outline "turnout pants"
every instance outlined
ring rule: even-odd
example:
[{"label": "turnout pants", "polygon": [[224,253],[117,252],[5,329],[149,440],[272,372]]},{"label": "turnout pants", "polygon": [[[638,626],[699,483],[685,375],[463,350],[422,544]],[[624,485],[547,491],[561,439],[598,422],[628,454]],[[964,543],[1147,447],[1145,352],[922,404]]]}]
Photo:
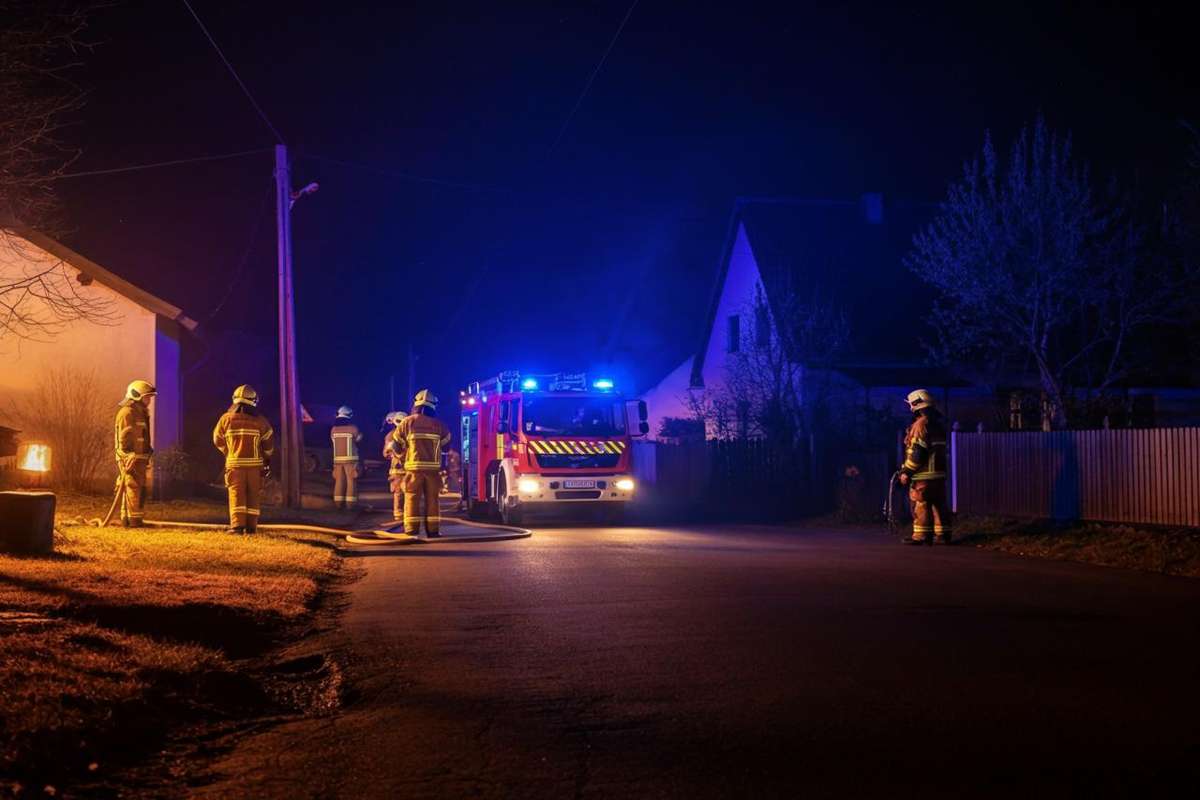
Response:
[{"label": "turnout pants", "polygon": [[349,506],[357,503],[357,490],[358,462],[343,462],[335,463],[333,467],[334,487],[333,500],[336,505],[345,505]]},{"label": "turnout pants", "polygon": [[403,512],[405,505],[405,472],[389,473],[389,487],[393,496],[393,517],[395,521],[401,521],[404,519]]},{"label": "turnout pants", "polygon": [[116,488],[122,491],[121,516],[122,522],[131,527],[139,527],[143,524],[144,514],[144,504],[147,478],[148,460],[144,458],[138,458],[127,461],[124,467],[118,462],[119,471]]},{"label": "turnout pants", "polygon": [[225,471],[225,484],[228,490],[230,527],[244,528],[248,531],[255,531],[260,514],[260,499],[262,483],[262,467],[232,467]]},{"label": "turnout pants", "polygon": [[949,536],[951,532],[951,519],[946,497],[946,480],[933,480],[931,481],[915,481],[910,485],[909,496],[913,519],[912,539],[917,540],[924,540],[931,534],[937,537]]},{"label": "turnout pants", "polygon": [[440,526],[440,514],[439,499],[441,487],[441,478],[438,470],[414,470],[408,472],[405,481],[404,512],[404,532],[411,535],[419,534],[422,519],[424,519],[426,532],[430,534],[438,534]]}]

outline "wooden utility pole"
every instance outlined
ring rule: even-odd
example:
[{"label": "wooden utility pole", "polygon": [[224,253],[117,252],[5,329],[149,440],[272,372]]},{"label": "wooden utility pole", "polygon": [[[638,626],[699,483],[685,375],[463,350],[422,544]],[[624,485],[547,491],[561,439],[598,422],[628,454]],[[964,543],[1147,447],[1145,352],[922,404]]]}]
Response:
[{"label": "wooden utility pole", "polygon": [[296,360],[294,306],[290,220],[291,196],[290,172],[286,145],[278,144],[275,148],[276,164],[277,214],[279,359],[281,477],[284,506],[290,508],[299,508],[301,504],[302,429]]},{"label": "wooden utility pole", "polygon": [[407,410],[412,402],[416,392],[415,383],[415,364],[416,358],[411,341],[408,343],[407,358],[407,397],[405,401],[405,410]]}]

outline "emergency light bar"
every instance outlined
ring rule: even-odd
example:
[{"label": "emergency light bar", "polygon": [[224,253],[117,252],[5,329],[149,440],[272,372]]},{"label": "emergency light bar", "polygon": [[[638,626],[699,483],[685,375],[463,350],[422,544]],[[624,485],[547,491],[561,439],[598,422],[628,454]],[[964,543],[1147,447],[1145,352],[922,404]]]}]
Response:
[{"label": "emergency light bar", "polygon": [[533,378],[527,378],[523,380],[521,385],[522,389],[527,391],[536,390],[538,387],[538,381]]},{"label": "emergency light bar", "polygon": [[598,379],[592,383],[593,388],[604,391],[610,390],[614,388],[614,382],[610,379]]}]

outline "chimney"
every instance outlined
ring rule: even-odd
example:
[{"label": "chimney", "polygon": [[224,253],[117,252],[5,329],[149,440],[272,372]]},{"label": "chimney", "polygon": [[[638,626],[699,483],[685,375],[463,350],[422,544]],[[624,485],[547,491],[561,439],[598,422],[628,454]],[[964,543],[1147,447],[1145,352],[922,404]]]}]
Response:
[{"label": "chimney", "polygon": [[864,219],[867,223],[876,225],[884,223],[884,212],[883,195],[880,193],[864,193],[860,199],[860,205],[863,213]]}]

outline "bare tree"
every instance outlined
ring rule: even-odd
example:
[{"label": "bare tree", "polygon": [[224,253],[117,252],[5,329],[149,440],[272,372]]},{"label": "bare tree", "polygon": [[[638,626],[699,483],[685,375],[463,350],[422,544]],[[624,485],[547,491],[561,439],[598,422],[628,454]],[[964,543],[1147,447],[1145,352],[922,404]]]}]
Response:
[{"label": "bare tree", "polygon": [[88,45],[80,39],[86,27],[89,8],[78,4],[65,5],[54,0],[0,0],[0,117],[0,338],[51,339],[64,325],[79,319],[103,320],[110,310],[105,301],[74,281],[72,271],[58,259],[47,259],[40,249],[28,246],[19,235],[24,227],[52,235],[62,233],[63,213],[53,185],[80,154],[64,142],[63,131],[83,102],[83,91],[69,79],[69,71],[78,64],[74,57]]},{"label": "bare tree", "polygon": [[8,409],[8,416],[21,431],[23,440],[39,440],[51,446],[53,461],[53,478],[57,486],[80,491],[95,490],[104,475],[105,468],[112,466],[112,423],[117,407],[106,399],[109,395],[96,372],[69,368],[50,369],[40,375],[34,392]]},{"label": "bare tree", "polygon": [[828,393],[828,370],[823,369],[844,350],[848,337],[848,327],[842,310],[818,289],[805,293],[782,278],[775,287],[776,295],[770,299],[761,283],[756,289],[756,297],[741,313],[739,318],[753,321],[753,329],[746,332],[735,351],[729,354],[723,384],[691,399],[690,407],[694,415],[705,420],[711,433],[720,438],[768,438],[779,443],[791,443],[813,428],[813,418]]},{"label": "bare tree", "polygon": [[1134,218],[1131,205],[1112,187],[1100,197],[1092,190],[1088,168],[1075,157],[1070,138],[1056,136],[1040,117],[1030,129],[1022,130],[1003,163],[987,136],[981,157],[965,165],[962,180],[952,185],[935,221],[915,238],[908,266],[941,292],[933,317],[940,339],[932,348],[940,359],[965,364],[1026,364],[1036,372],[1056,427],[1066,427],[1075,390],[1102,391],[1129,375],[1131,338],[1151,324],[1175,321],[1187,300],[1185,288],[1192,278],[1157,256],[1146,242],[1146,232]]}]

